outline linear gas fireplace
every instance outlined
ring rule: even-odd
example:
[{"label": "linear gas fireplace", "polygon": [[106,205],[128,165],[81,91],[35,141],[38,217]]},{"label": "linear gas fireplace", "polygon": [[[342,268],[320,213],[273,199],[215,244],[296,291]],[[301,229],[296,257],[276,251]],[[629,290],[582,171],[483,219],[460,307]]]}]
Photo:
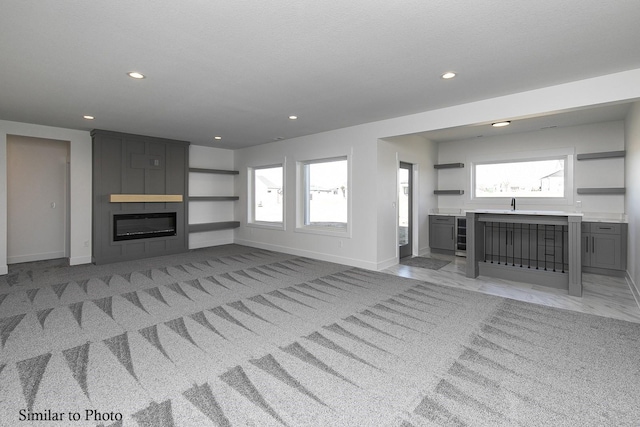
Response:
[{"label": "linear gas fireplace", "polygon": [[176,221],[176,212],[164,212],[162,213],[117,214],[113,215],[113,240],[118,241],[153,238],[158,237],[174,236],[177,234]]}]

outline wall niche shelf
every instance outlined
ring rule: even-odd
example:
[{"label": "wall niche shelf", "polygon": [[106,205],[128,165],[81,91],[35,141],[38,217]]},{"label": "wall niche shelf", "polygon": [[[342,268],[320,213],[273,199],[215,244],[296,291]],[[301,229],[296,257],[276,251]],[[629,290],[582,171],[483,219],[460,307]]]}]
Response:
[{"label": "wall niche shelf", "polygon": [[623,186],[620,188],[577,188],[577,194],[594,195],[621,195],[625,194],[626,190]]},{"label": "wall niche shelf", "polygon": [[622,158],[626,156],[626,151],[611,151],[607,152],[589,153],[577,154],[577,160],[593,160],[597,159],[618,158]]},{"label": "wall niche shelf", "polygon": [[434,169],[440,169],[459,168],[464,168],[464,163],[450,163],[446,164],[436,164],[434,165]]},{"label": "wall niche shelf", "polygon": [[190,201],[234,201],[239,200],[239,196],[189,196],[188,199]]},{"label": "wall niche shelf", "polygon": [[209,231],[213,231],[229,229],[237,228],[241,225],[239,221],[225,221],[221,222],[202,223],[194,224],[189,224],[189,232],[191,233]]},{"label": "wall niche shelf", "polygon": [[437,195],[460,195],[464,194],[464,190],[434,190],[434,194]]},{"label": "wall niche shelf", "polygon": [[240,171],[232,170],[208,169],[206,168],[189,168],[189,172],[200,173],[220,174],[227,175],[238,175]]},{"label": "wall niche shelf", "polygon": [[[188,227],[189,233],[194,233],[212,231],[224,230],[237,228],[241,225],[239,221],[219,221],[217,222],[213,222],[189,224]],[[235,201],[239,200],[239,196],[188,196],[187,200],[190,202],[220,202]],[[189,168],[189,173],[201,173],[219,175],[238,175],[240,171],[232,170],[197,168]]]}]

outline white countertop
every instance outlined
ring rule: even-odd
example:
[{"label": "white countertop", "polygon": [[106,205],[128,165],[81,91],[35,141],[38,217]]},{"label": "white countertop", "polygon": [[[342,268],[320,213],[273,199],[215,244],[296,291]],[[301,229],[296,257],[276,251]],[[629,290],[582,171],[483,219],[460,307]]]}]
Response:
[{"label": "white countertop", "polygon": [[518,210],[514,211],[506,209],[502,210],[496,209],[483,209],[461,210],[442,210],[437,209],[430,212],[430,215],[446,216],[454,216],[456,217],[465,216],[467,212],[495,214],[522,215],[536,215],[559,216],[581,216],[583,222],[600,222],[623,223],[627,223],[627,217],[625,214],[603,213],[592,213],[588,212],[582,213],[559,211],[531,210]]}]

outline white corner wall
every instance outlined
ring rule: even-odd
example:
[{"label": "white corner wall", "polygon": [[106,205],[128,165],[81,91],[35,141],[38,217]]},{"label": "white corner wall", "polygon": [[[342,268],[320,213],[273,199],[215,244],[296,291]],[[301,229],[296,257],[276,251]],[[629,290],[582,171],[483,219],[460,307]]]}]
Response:
[{"label": "white corner wall", "polygon": [[[235,181],[238,175],[225,175],[201,173],[189,173],[189,196],[235,196]],[[230,201],[217,202],[207,201],[191,201],[188,206],[189,224],[203,223],[236,220],[236,202]],[[234,151],[220,148],[190,145],[189,150],[189,168],[196,168],[228,170],[234,170]],[[189,233],[189,249],[193,249],[234,243],[234,229],[193,233]]]},{"label": "white corner wall", "polygon": [[629,276],[635,285],[636,289],[640,289],[640,172],[640,100],[632,105],[625,122],[625,133],[626,139],[625,143],[626,155],[625,159],[626,165],[625,169],[626,193],[626,211],[628,218],[628,254],[627,263]]},{"label": "white corner wall", "polygon": [[90,132],[45,126],[0,120],[0,274],[8,273],[7,262],[7,168],[6,161],[7,135],[15,135],[66,141],[70,141],[70,256],[69,261],[71,265],[91,263],[91,232],[92,148]]}]

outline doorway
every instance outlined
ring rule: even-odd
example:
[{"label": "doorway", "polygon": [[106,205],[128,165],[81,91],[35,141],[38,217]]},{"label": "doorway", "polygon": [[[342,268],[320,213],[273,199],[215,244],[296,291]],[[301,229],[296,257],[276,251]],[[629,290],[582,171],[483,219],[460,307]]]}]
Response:
[{"label": "doorway", "polygon": [[400,162],[398,173],[398,231],[399,259],[413,255],[412,233],[413,235],[412,225],[413,197],[413,167],[410,163]]},{"label": "doorway", "polygon": [[69,159],[70,143],[66,141],[11,135],[7,135],[7,263],[11,264],[69,257],[68,233],[69,225],[69,177]]}]

